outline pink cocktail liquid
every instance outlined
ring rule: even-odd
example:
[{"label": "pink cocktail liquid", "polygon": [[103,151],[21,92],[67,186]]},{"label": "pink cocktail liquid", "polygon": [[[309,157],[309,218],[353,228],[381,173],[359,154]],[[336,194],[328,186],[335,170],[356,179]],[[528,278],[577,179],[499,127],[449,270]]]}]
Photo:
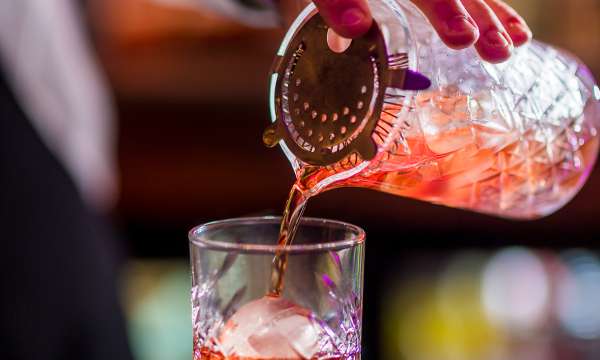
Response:
[{"label": "pink cocktail liquid", "polygon": [[[547,123],[528,124],[523,131],[499,116],[493,121],[473,121],[479,105],[466,95],[449,94],[445,91],[421,93],[416,99],[417,107],[429,109],[421,115],[427,117],[420,129],[413,129],[420,124],[399,124],[396,115],[401,109],[401,105],[387,105],[372,138],[381,147],[390,138],[389,134],[400,126],[405,126],[404,136],[397,136],[397,142],[387,146],[388,151],[381,151],[364,170],[344,180],[336,181],[318,192],[340,187],[363,187],[452,207],[463,208],[509,218],[530,219],[548,215],[566,204],[579,190],[587,178],[594,164],[598,150],[598,135],[593,123],[581,116],[561,121],[555,125]],[[297,185],[309,192],[323,180],[360,163],[354,154],[343,164],[319,168],[302,167],[299,171],[308,174],[299,177]]]},{"label": "pink cocktail liquid", "polygon": [[[194,360],[291,360],[302,359],[300,358],[282,358],[260,357],[247,357],[231,356],[227,357],[222,354],[207,347],[201,347],[194,345]],[[327,360],[347,360],[340,357],[335,358],[331,357]],[[310,360],[317,360],[316,357]]]},{"label": "pink cocktail liquid", "polygon": [[321,324],[309,310],[295,304],[279,295],[268,295],[245,304],[236,311],[234,315],[229,318],[223,326],[218,337],[210,340],[211,346],[201,345],[198,338],[194,338],[194,360],[289,360],[312,359],[353,360],[359,358],[359,349],[354,349],[344,357],[338,356],[332,353],[331,338]]}]

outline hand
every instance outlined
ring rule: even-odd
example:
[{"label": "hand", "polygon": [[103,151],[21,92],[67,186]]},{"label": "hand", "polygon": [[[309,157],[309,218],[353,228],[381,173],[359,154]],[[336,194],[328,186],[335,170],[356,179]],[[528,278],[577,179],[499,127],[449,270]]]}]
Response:
[{"label": "hand", "polygon": [[[521,46],[530,40],[532,36],[531,31],[523,19],[519,16],[515,10],[500,0],[412,0],[414,4],[420,8],[427,17],[445,44],[454,49],[461,49],[474,45],[481,58],[489,62],[497,63],[507,60],[510,56],[514,46]],[[342,36],[352,38],[360,36],[368,30],[372,23],[372,19],[366,0],[313,0],[324,18],[335,31]]]}]

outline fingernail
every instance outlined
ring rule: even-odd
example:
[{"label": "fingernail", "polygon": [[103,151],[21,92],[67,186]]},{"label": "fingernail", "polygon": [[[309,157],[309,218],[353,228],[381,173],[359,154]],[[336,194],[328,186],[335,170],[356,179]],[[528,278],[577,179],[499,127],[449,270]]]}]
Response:
[{"label": "fingernail", "polygon": [[456,34],[473,33],[477,31],[477,27],[471,22],[469,18],[463,15],[458,15],[448,20],[447,20],[446,24],[450,32]]},{"label": "fingernail", "polygon": [[518,32],[524,34],[526,37],[530,38],[532,37],[532,33],[529,27],[521,22],[517,20],[513,20],[509,22],[508,23],[507,25],[508,29],[507,30],[512,33]]},{"label": "fingernail", "polygon": [[490,30],[485,33],[484,39],[485,37],[485,43],[491,46],[499,48],[504,48],[512,46],[512,42],[508,34],[495,30]]},{"label": "fingernail", "polygon": [[523,29],[529,31],[531,31],[527,25],[522,21],[518,19],[512,19],[507,22],[508,27],[513,28],[518,28]]},{"label": "fingernail", "polygon": [[348,26],[353,26],[358,24],[364,21],[365,17],[365,15],[363,11],[357,8],[351,8],[344,11],[340,19],[341,23],[341,25]]}]

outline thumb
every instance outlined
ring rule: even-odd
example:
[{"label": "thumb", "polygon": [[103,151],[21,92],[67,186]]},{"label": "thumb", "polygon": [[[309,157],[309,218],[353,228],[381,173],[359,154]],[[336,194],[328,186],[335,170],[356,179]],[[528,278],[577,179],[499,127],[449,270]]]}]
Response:
[{"label": "thumb", "polygon": [[367,4],[366,0],[313,0],[323,18],[333,29],[336,33],[344,37],[351,38],[359,37],[368,31],[372,23],[372,17]]}]

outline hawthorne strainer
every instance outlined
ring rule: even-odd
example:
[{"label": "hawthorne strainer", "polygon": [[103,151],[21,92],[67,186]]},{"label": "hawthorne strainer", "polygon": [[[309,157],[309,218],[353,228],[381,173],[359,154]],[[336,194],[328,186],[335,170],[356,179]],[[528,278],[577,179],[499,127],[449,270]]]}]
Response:
[{"label": "hawthorne strainer", "polygon": [[328,26],[317,12],[313,10],[295,30],[290,30],[284,44],[288,44],[283,54],[276,57],[272,68],[271,99],[273,122],[262,135],[266,146],[274,146],[283,141],[291,152],[299,159],[310,165],[325,166],[338,162],[354,152],[366,161],[375,157],[377,148],[371,136],[381,116],[390,88],[405,90],[418,90],[430,87],[430,81],[422,75],[408,69],[408,53],[388,53],[384,34],[376,21],[363,37],[352,40],[340,37]]}]

